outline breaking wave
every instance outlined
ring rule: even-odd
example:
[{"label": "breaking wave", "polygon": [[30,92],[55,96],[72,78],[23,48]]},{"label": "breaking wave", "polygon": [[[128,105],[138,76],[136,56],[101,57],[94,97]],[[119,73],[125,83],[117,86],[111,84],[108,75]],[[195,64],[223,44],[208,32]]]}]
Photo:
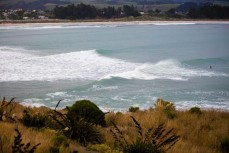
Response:
[{"label": "breaking wave", "polygon": [[169,59],[167,60],[163,60],[158,62],[154,64],[150,63],[146,63],[141,65],[137,67],[132,71],[127,71],[122,73],[111,75],[108,76],[111,77],[119,77],[129,79],[141,79],[146,80],[163,79],[176,80],[180,80],[184,81],[190,79],[188,78],[197,77],[208,77],[223,76],[227,78],[228,74],[210,71],[203,70],[199,69],[193,69],[184,67],[179,61],[173,59]]},{"label": "breaking wave", "polygon": [[94,50],[81,51],[75,52],[65,53],[52,55],[42,56],[21,52],[21,49],[18,49],[19,52],[15,52],[16,48],[9,48],[5,47],[0,49],[0,54],[1,58],[0,63],[1,67],[0,68],[0,81],[28,81],[35,80],[44,81],[67,80],[98,80],[111,73],[120,73],[129,70],[134,69],[137,65],[133,63],[129,63],[125,61],[101,56]]},{"label": "breaking wave", "polygon": [[40,55],[29,53],[29,50],[18,48],[4,47],[0,47],[0,58],[1,56],[0,65],[0,82],[13,81],[30,81],[34,80],[41,81],[69,80],[94,80],[109,79],[113,77],[118,77],[126,79],[135,79],[150,80],[159,79],[182,80],[187,80],[193,77],[212,77],[219,76],[228,77],[229,75],[224,73],[197,69],[188,68],[183,65],[177,60],[172,59],[164,60],[160,61],[156,63],[136,63],[118,59],[107,57],[101,55],[95,50],[90,50],[73,52],[42,56]]}]

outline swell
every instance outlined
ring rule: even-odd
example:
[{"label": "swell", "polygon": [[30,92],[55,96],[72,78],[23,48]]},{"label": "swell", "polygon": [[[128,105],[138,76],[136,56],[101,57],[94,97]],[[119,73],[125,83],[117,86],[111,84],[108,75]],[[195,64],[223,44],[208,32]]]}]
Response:
[{"label": "swell", "polygon": [[229,64],[229,57],[219,57],[217,58],[207,58],[195,59],[184,61],[185,64],[195,65],[210,64]]},{"label": "swell", "polygon": [[222,73],[227,74],[229,73],[229,57],[220,57],[216,58],[209,58],[195,59],[182,62],[185,65],[196,68],[208,69],[208,70],[218,72],[222,74]]}]

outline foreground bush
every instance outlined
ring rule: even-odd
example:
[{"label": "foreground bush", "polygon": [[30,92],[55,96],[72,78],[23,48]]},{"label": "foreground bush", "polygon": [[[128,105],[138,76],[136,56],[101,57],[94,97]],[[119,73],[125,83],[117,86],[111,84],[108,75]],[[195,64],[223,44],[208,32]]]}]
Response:
[{"label": "foreground bush", "polygon": [[46,122],[47,118],[48,117],[39,113],[35,113],[31,111],[24,110],[24,113],[22,118],[22,122],[25,126],[30,127],[35,127],[40,128],[45,127]]},{"label": "foreground bush", "polygon": [[198,107],[193,107],[191,108],[190,108],[189,112],[193,114],[196,114],[201,115],[202,113],[201,109]]},{"label": "foreground bush", "polygon": [[139,111],[139,107],[135,107],[131,106],[129,109],[129,112],[134,112]]},{"label": "foreground bush", "polygon": [[87,146],[89,142],[90,143],[94,144],[98,143],[102,143],[103,141],[102,135],[99,132],[96,128],[92,123],[85,122],[84,120],[78,120],[80,121],[75,121],[69,129],[65,129],[64,134],[70,138],[70,139],[74,139],[78,141],[78,142],[84,146]]},{"label": "foreground bush", "polygon": [[[96,128],[95,123],[94,123],[89,119],[92,117],[84,116],[85,114],[82,112],[87,112],[83,110],[92,110],[93,113],[93,109],[87,109],[92,106],[96,108],[98,108],[95,104],[86,102],[86,104],[84,105],[79,105],[79,108],[78,105],[82,103],[81,102],[85,103],[82,101],[76,105],[67,108],[67,114],[63,114],[57,111],[56,109],[51,112],[50,117],[59,124],[61,128],[60,129],[62,133],[66,136],[71,139],[77,140],[81,145],[86,146],[90,143],[94,144],[103,142],[103,138],[102,136]],[[103,116],[105,115],[102,112]],[[56,107],[57,107],[59,103],[58,103]],[[83,109],[80,111],[78,110]],[[89,107],[86,106],[90,105],[89,106]]]},{"label": "foreground bush", "polygon": [[179,136],[172,134],[173,129],[166,131],[163,124],[161,124],[156,128],[149,128],[144,134],[143,130],[144,131],[141,126],[135,118],[131,116],[132,119],[135,125],[135,127],[138,133],[138,135],[137,139],[131,142],[127,142],[122,132],[117,126],[117,125],[113,123],[115,130],[111,130],[111,132],[116,142],[120,148],[124,153],[163,153],[170,149],[179,139]]}]

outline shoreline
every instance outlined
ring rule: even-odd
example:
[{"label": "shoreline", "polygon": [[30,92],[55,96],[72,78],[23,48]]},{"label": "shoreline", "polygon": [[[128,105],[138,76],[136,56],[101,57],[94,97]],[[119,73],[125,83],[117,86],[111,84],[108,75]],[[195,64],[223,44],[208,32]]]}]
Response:
[{"label": "shoreline", "polygon": [[13,21],[14,20],[10,21],[0,21],[0,26],[25,26],[25,25],[28,26],[110,26],[115,25],[119,26],[126,25],[164,25],[169,25],[196,24],[229,24],[229,20],[154,20],[156,21],[148,20],[135,20],[131,21],[107,20],[98,21],[94,20],[79,20],[74,21],[70,20],[46,20],[42,21],[38,20],[34,21],[17,21],[19,20]]}]

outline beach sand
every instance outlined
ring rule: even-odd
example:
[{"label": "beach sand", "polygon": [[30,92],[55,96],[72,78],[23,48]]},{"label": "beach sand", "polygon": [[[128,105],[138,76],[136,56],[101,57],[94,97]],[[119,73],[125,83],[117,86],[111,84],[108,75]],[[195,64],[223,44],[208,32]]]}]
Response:
[{"label": "beach sand", "polygon": [[36,26],[34,27],[41,26],[110,26],[115,25],[113,26],[138,25],[173,25],[196,24],[229,24],[229,21],[225,20],[225,21],[218,20],[200,21],[185,21],[187,20],[182,21],[178,20],[180,21],[86,21],[88,22],[82,21],[78,21],[72,22],[74,21],[67,22],[69,21],[63,22],[54,22],[51,20],[52,21],[42,22],[13,22],[15,21],[9,22],[11,21],[7,22],[0,21],[0,26]]}]

